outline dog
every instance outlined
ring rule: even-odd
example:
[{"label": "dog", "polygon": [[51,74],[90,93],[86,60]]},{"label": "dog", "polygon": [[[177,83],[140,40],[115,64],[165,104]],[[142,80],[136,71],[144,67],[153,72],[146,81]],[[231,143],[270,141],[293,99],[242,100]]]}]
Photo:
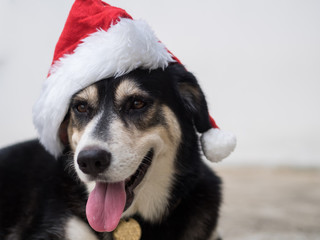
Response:
[{"label": "dog", "polygon": [[199,146],[199,138],[196,128],[208,113],[205,97],[195,77],[180,64],[170,64],[167,68],[151,70],[136,69],[122,76],[103,79],[83,89],[72,97],[68,111],[59,129],[59,136],[64,146],[64,153],[57,160],[47,152],[36,139],[5,148],[0,151],[0,239],[13,240],[66,239],[70,240],[125,239],[114,237],[118,224],[132,219],[137,222],[141,232],[137,239],[148,240],[216,240],[221,239],[217,234],[219,211],[222,199],[222,181],[204,161]]}]

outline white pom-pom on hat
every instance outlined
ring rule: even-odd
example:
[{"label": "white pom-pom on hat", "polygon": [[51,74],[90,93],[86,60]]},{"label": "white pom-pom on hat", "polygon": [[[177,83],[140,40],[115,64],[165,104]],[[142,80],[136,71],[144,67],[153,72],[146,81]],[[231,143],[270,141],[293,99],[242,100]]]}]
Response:
[{"label": "white pom-pom on hat", "polygon": [[236,139],[235,135],[229,132],[224,131],[217,128],[213,128],[202,134],[201,139],[201,143],[204,154],[208,160],[212,161],[213,162],[218,162],[230,155],[231,151],[232,153],[235,148],[236,144]]},{"label": "white pom-pom on hat", "polygon": [[212,161],[213,162],[218,162],[230,155],[231,152],[233,152],[236,146],[236,138],[234,134],[226,131],[220,130],[211,116],[210,117],[210,122],[212,126],[212,128],[203,133],[201,137],[201,144],[204,154],[208,160]]}]

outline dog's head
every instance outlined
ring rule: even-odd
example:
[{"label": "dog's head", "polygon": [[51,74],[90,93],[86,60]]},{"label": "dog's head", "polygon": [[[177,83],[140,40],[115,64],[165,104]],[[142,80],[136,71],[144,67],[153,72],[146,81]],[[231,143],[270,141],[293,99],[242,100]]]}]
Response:
[{"label": "dog's head", "polygon": [[74,155],[74,167],[80,179],[89,186],[93,183],[94,189],[89,189],[90,193],[87,208],[87,216],[90,224],[96,231],[112,231],[117,225],[121,216],[126,216],[137,213],[151,221],[156,221],[164,214],[168,203],[170,189],[177,173],[175,169],[175,159],[185,133],[195,136],[194,125],[200,132],[202,127],[210,125],[207,107],[203,94],[193,75],[185,70],[181,65],[172,65],[164,70],[136,70],[121,77],[104,79],[84,89],[73,96],[68,113],[60,128],[60,138],[63,143],[70,146]]}]

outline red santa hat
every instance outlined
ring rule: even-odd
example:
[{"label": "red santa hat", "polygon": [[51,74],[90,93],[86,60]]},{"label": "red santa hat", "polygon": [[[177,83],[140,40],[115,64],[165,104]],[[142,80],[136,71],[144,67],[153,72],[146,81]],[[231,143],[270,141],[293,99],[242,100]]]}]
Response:
[{"label": "red santa hat", "polygon": [[[172,62],[181,62],[169,52],[156,36],[148,24],[142,20],[134,20],[125,10],[111,6],[100,0],[76,0],[70,12],[62,33],[56,46],[53,61],[47,78],[43,86],[40,97],[33,108],[33,116],[34,124],[38,132],[40,140],[47,150],[55,156],[59,156],[63,150],[63,145],[58,135],[59,128],[67,112],[71,97],[77,92],[90,85],[104,78],[121,76],[137,68],[153,70],[159,68],[165,69]],[[211,117],[212,128],[202,134],[201,140],[204,153],[209,160],[218,161],[227,156],[233,151],[236,141],[233,135],[225,133],[219,130]]]}]

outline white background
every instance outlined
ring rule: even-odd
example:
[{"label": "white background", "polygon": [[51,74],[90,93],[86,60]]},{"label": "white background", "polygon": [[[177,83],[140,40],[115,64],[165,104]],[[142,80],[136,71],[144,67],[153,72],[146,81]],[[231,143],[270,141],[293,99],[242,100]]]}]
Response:
[{"label": "white background", "polygon": [[[211,113],[222,129],[234,132],[238,138],[237,150],[221,164],[289,165],[309,167],[320,165],[320,1],[316,0],[222,0],[203,0],[199,1],[167,0],[156,1],[146,0],[112,0],[107,3],[124,8],[136,19],[145,19],[152,27],[161,41],[196,75],[207,97]],[[73,0],[0,0],[0,147],[35,137],[36,133],[32,124],[32,106],[39,95],[42,83],[45,79],[52,60],[54,48],[60,34]]]}]

